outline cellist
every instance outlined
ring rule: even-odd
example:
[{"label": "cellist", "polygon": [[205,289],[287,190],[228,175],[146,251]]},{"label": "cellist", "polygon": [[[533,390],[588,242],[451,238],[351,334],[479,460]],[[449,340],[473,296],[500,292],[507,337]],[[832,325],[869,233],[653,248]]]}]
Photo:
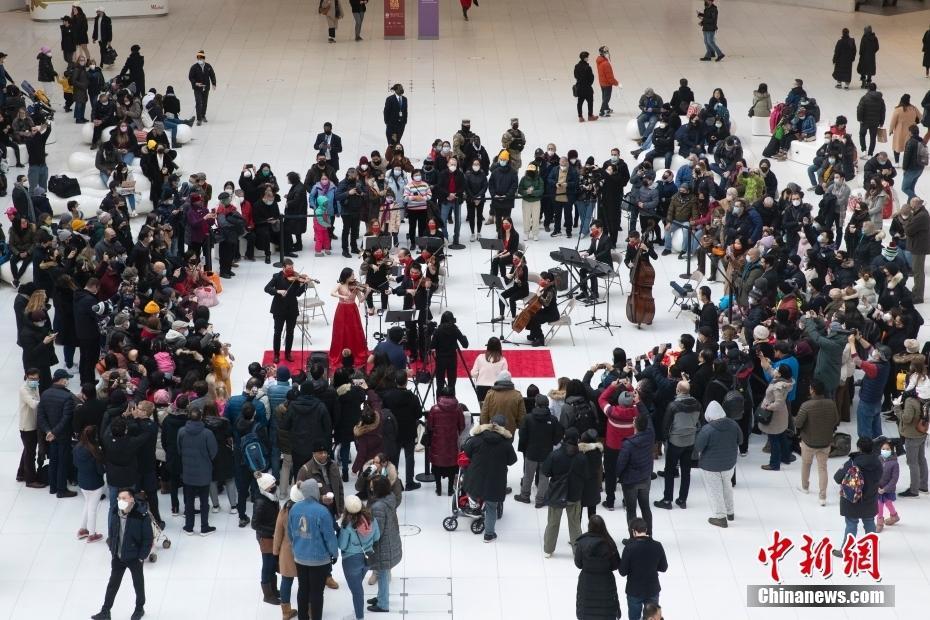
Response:
[{"label": "cellist", "polygon": [[637,231],[632,231],[629,238],[624,263],[630,270],[631,291],[627,301],[627,319],[638,327],[643,324],[651,325],[655,314],[655,302],[652,296],[652,289],[655,279],[655,272],[649,259],[657,259],[657,255],[652,246],[651,233],[647,232],[643,238]]},{"label": "cellist", "polygon": [[557,291],[554,285],[555,279],[551,271],[542,271],[539,276],[537,295],[541,306],[539,310],[530,318],[528,325],[529,332],[528,337],[529,343],[535,347],[544,346],[544,337],[541,325],[558,320],[559,314],[557,303]]},{"label": "cellist", "polygon": [[509,302],[511,317],[515,318],[517,313],[516,308],[517,301],[526,298],[529,294],[528,268],[526,263],[523,252],[518,251],[513,254],[512,267],[509,274],[505,276],[505,281],[511,285],[500,294],[500,299],[498,300],[500,315],[492,320],[492,322],[503,322],[505,314],[505,300]]},{"label": "cellist", "polygon": [[[632,270],[637,263],[637,259],[641,262],[650,263],[650,258],[655,259],[659,258],[653,247],[651,240],[643,239],[638,231],[631,231],[629,235],[627,248],[624,260],[625,265]],[[639,251],[642,247],[642,252]]]}]

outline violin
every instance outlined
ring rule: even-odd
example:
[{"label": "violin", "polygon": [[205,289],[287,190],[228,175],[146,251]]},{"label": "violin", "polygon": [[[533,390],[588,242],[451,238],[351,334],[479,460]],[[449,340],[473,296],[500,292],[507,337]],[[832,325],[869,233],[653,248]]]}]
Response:
[{"label": "violin", "polygon": [[646,235],[649,233],[645,233],[637,248],[630,275],[631,289],[626,308],[627,319],[639,327],[643,324],[651,325],[655,315],[655,301],[652,295],[652,287],[655,282],[655,269],[648,260],[643,260],[642,254],[648,251]]},{"label": "violin", "polygon": [[320,284],[319,280],[312,278],[309,275],[301,273],[295,273],[294,275],[284,277],[287,281],[292,283],[296,282],[300,284],[306,284],[312,281],[316,284]]}]

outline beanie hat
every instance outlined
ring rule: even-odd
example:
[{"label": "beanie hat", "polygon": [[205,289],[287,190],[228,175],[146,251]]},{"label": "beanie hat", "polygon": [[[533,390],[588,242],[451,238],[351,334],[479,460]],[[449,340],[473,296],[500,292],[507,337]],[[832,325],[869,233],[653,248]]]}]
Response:
[{"label": "beanie hat", "polygon": [[299,483],[292,486],[289,492],[289,497],[292,502],[296,503],[305,500],[303,493],[301,491]]},{"label": "beanie hat", "polygon": [[496,378],[495,383],[506,382],[512,382],[512,374],[505,370],[499,373]]},{"label": "beanie hat", "polygon": [[170,395],[168,391],[164,389],[160,389],[155,392],[153,399],[156,405],[166,405],[170,403]]},{"label": "beanie hat", "polygon": [[360,498],[356,495],[350,495],[345,497],[344,502],[346,512],[350,514],[355,514],[359,513],[362,508],[362,502]]},{"label": "beanie hat", "polygon": [[898,256],[898,251],[896,242],[893,239],[886,248],[885,246],[882,250],[882,254],[886,261],[890,261],[894,260]]},{"label": "beanie hat", "polygon": [[171,325],[171,329],[179,332],[184,329],[188,329],[189,325],[186,321],[180,320],[174,320]]},{"label": "beanie hat", "polygon": [[632,391],[622,390],[618,396],[618,401],[617,399],[618,406],[629,407],[633,405],[633,395]]},{"label": "beanie hat", "polygon": [[257,479],[257,485],[261,491],[267,491],[271,488],[276,484],[276,480],[274,475],[266,472],[261,474]]},{"label": "beanie hat", "polygon": [[573,445],[577,445],[579,442],[579,433],[576,427],[570,427],[565,431],[563,440],[565,444]]},{"label": "beanie hat", "polygon": [[157,314],[160,312],[160,308],[158,304],[153,301],[149,301],[143,308],[144,312],[148,314]]},{"label": "beanie hat", "polygon": [[753,336],[754,340],[766,340],[770,337],[770,332],[768,328],[763,325],[757,325],[753,330]]},{"label": "beanie hat", "polygon": [[506,417],[500,414],[496,414],[498,415],[493,416],[491,420],[492,423],[502,427],[505,426],[507,422]]},{"label": "beanie hat", "polygon": [[919,353],[919,342],[915,339],[906,339],[903,344],[905,348],[908,353]]},{"label": "beanie hat", "polygon": [[79,231],[83,230],[86,226],[86,221],[81,219],[73,219],[71,225],[72,231]]},{"label": "beanie hat", "polygon": [[498,159],[501,160],[505,161],[509,161],[510,157],[509,152],[506,150],[501,150],[498,156]]},{"label": "beanie hat", "polygon": [[597,438],[597,431],[593,428],[585,431],[580,437],[580,441],[587,443],[591,443],[596,442]]}]

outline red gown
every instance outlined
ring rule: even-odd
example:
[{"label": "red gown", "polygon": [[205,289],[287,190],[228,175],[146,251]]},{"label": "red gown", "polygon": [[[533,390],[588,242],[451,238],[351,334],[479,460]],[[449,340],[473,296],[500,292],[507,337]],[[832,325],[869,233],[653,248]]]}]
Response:
[{"label": "red gown", "polygon": [[347,348],[354,352],[354,364],[356,368],[365,366],[369,355],[365,335],[357,305],[353,302],[347,302],[340,300],[337,305],[332,325],[332,336],[329,354],[329,360],[331,372],[341,367],[342,363],[342,351]]}]

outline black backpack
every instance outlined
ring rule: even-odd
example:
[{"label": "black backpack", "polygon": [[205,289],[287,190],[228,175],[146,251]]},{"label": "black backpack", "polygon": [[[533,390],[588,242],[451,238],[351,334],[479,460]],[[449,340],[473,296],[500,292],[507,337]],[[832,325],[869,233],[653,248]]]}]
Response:
[{"label": "black backpack", "polygon": [[[741,392],[733,387],[727,391],[721,405],[727,417],[736,421],[740,420],[744,416],[745,398]],[[715,379],[714,382],[726,388],[724,383]]]},{"label": "black backpack", "polygon": [[586,398],[582,401],[571,405],[575,414],[570,419],[568,426],[574,428],[578,431],[579,435],[583,434],[586,430],[593,429],[597,430],[598,426],[597,416],[593,406]]},{"label": "black backpack", "polygon": [[78,180],[64,175],[56,175],[49,178],[48,183],[48,190],[60,198],[68,198],[80,195],[81,191]]}]

